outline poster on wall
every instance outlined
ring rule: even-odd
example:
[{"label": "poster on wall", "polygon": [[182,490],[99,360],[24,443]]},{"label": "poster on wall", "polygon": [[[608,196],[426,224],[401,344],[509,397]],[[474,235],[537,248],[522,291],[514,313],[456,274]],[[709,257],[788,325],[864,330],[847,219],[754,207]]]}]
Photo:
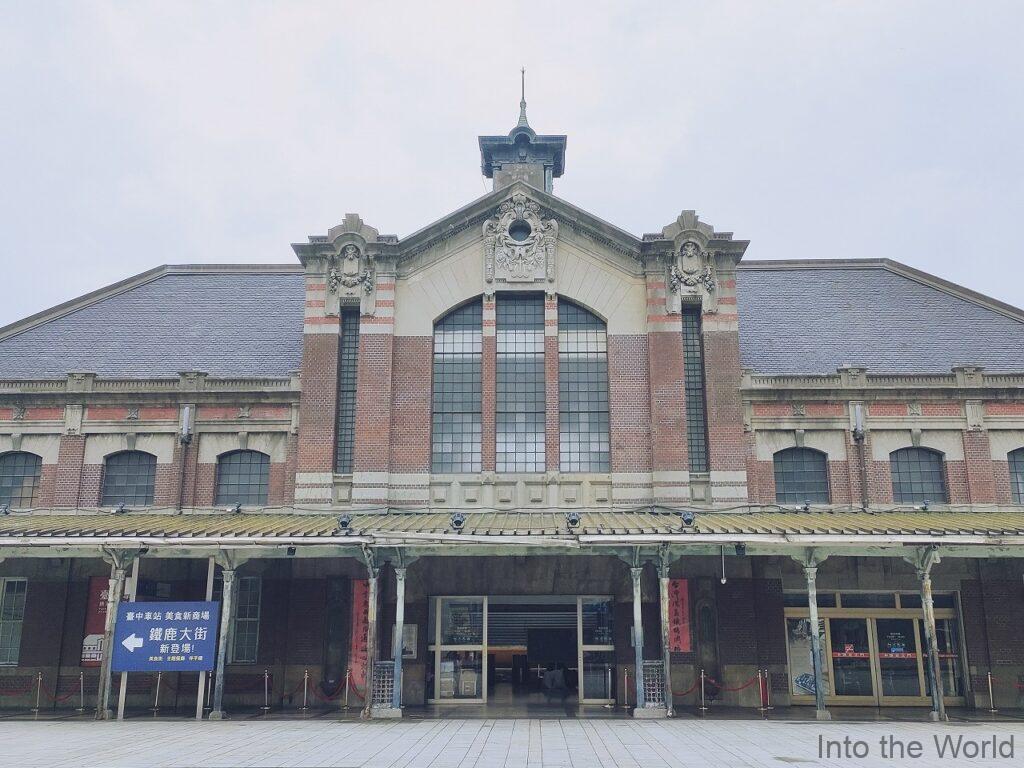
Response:
[{"label": "poster on wall", "polygon": [[86,667],[99,667],[102,660],[105,628],[109,590],[109,578],[102,576],[92,576],[89,581],[87,605],[81,656],[81,666]]},{"label": "poster on wall", "polygon": [[[403,649],[402,658],[414,660],[417,658],[417,651],[418,629],[417,624],[403,624]],[[392,628],[392,637],[394,637],[396,627],[393,623]],[[391,657],[393,658],[394,654],[392,649]]]},{"label": "poster on wall", "polygon": [[363,579],[352,579],[352,605],[349,665],[352,677],[352,684],[366,696],[365,686],[368,679],[367,670],[368,663],[367,652],[367,633],[369,598],[368,580]]},{"label": "poster on wall", "polygon": [[670,579],[668,587],[669,598],[668,602],[669,612],[669,651],[674,652],[692,652],[688,579]]}]

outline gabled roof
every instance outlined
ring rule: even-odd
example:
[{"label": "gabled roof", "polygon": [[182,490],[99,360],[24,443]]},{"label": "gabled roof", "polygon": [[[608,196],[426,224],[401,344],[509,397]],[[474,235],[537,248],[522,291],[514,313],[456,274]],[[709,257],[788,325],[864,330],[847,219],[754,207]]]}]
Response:
[{"label": "gabled roof", "polygon": [[181,371],[200,370],[216,377],[284,377],[301,366],[304,284],[301,266],[164,266],[0,329],[0,378],[15,379],[63,378],[70,371],[88,371],[106,378],[151,378],[174,377]]},{"label": "gabled roof", "polygon": [[740,262],[737,280],[737,298],[740,323],[742,365],[760,374],[833,374],[840,365],[864,366],[874,373],[948,373],[953,366],[967,364],[982,366],[991,372],[1024,372],[1024,311],[890,260],[807,260],[803,261]]}]

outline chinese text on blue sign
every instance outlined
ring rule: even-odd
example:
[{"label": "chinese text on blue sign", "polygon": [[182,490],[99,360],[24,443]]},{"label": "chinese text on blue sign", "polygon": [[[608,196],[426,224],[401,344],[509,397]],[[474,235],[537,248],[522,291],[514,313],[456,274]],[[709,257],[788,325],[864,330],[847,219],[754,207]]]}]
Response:
[{"label": "chinese text on blue sign", "polygon": [[151,602],[147,603],[122,603],[118,606],[113,645],[113,672],[150,671],[195,671],[214,669],[218,624],[219,602]]}]

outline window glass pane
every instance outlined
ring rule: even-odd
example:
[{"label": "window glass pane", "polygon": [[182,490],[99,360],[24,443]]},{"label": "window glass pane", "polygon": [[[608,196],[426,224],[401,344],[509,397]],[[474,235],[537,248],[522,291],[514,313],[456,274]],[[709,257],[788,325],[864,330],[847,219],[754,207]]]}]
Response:
[{"label": "window glass pane", "polygon": [[947,496],[942,456],[937,452],[921,448],[908,448],[895,451],[890,455],[894,500],[901,503],[944,502],[948,500]]},{"label": "window glass pane", "polygon": [[691,472],[708,472],[708,451],[704,361],[701,333],[701,309],[697,307],[684,307],[682,315],[684,361],[684,377],[687,424],[687,440],[689,460],[689,468]]},{"label": "window glass pane", "polygon": [[469,598],[463,599],[447,598],[442,601],[441,643],[447,645],[480,645],[483,641],[483,600]]},{"label": "window glass pane", "polygon": [[816,450],[801,448],[791,448],[777,452],[774,456],[774,469],[776,500],[781,503],[795,503],[812,502],[827,503],[829,499],[828,472],[826,455]]},{"label": "window glass pane", "polygon": [[608,396],[607,339],[604,323],[591,313],[567,301],[559,300],[558,308],[559,350],[560,470],[564,472],[605,472],[609,470],[609,454],[610,450]]},{"label": "window glass pane", "polygon": [[883,619],[876,619],[876,629],[878,644],[879,672],[883,696],[921,696],[921,688],[918,670],[918,652],[915,619]]},{"label": "window glass pane", "polygon": [[104,464],[101,506],[114,506],[122,504],[132,506],[145,506],[153,504],[155,478],[156,458],[151,454],[138,451],[126,451],[108,456]]},{"label": "window glass pane", "polygon": [[[811,627],[810,620],[806,618],[786,618],[787,641],[789,649],[789,669],[793,695],[814,696],[816,692],[813,665]],[[830,693],[827,661],[822,657],[823,688],[826,695]],[[819,620],[820,647],[824,650],[825,642],[824,620]]]},{"label": "window glass pane", "polygon": [[482,343],[482,303],[478,300],[454,310],[437,323],[434,331],[432,417],[432,468],[434,472],[449,472],[453,473],[478,472],[481,468],[481,365]]},{"label": "window glass pane", "polygon": [[502,294],[497,298],[496,309],[497,354],[496,373],[496,470],[504,472],[537,472],[545,470],[545,419],[544,320],[544,294]]},{"label": "window glass pane", "polygon": [[27,592],[27,580],[11,578],[0,581],[1,588],[0,593],[0,664],[7,665],[17,665],[19,660],[21,638],[25,607],[25,600]]},{"label": "window glass pane", "polygon": [[33,506],[41,472],[41,460],[39,456],[24,452],[11,452],[0,456],[0,505],[7,505],[13,508],[27,508]]},{"label": "window glass pane", "polygon": [[235,598],[232,661],[238,663],[254,663],[257,659],[261,596],[261,577],[239,577]]},{"label": "window glass pane", "polygon": [[482,661],[482,653],[478,651],[441,651],[439,686],[437,693],[439,699],[479,699],[483,696]]},{"label": "window glass pane", "polygon": [[874,696],[874,686],[871,668],[871,659],[867,619],[831,618],[829,622],[832,662],[835,673],[835,691],[836,695],[855,696]]},{"label": "window glass pane", "polygon": [[264,505],[267,503],[269,480],[269,456],[260,452],[247,450],[232,452],[221,456],[218,462],[216,504]]},{"label": "window glass pane", "polygon": [[355,425],[357,369],[359,341],[359,310],[344,310],[341,314],[341,334],[339,345],[335,469],[336,473],[347,474],[352,473]]},{"label": "window glass pane", "polygon": [[[943,691],[945,696],[964,696],[963,681],[964,674],[960,659],[960,640],[958,622],[954,619],[936,619],[936,636],[941,674],[943,682]],[[925,674],[926,695],[931,695],[929,675]]]},{"label": "window glass pane", "polygon": [[592,699],[612,699],[615,682],[615,651],[584,651],[583,653],[583,667],[581,679],[583,687],[581,698]]},{"label": "window glass pane", "polygon": [[614,644],[612,600],[603,598],[583,598],[582,603],[583,645],[610,645]]},{"label": "window glass pane", "polygon": [[1024,447],[1009,453],[1008,457],[1011,492],[1014,503],[1024,504]]}]

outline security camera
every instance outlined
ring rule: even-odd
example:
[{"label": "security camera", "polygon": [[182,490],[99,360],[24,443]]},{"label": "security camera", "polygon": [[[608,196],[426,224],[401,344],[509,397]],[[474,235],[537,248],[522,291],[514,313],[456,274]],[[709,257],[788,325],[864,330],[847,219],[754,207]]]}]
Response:
[{"label": "security camera", "polygon": [[338,527],[342,530],[347,532],[350,528],[352,521],[352,517],[349,513],[344,513],[337,518]]},{"label": "security camera", "polygon": [[457,532],[460,532],[464,527],[466,522],[466,518],[464,514],[460,512],[456,512],[451,515],[450,522],[451,528]]},{"label": "security camera", "polygon": [[242,511],[242,504],[238,501],[233,508],[232,511],[234,513],[241,513]]},{"label": "security camera", "polygon": [[741,557],[746,555],[746,547],[745,543],[735,543],[735,554]]},{"label": "security camera", "polygon": [[286,551],[287,555],[287,556],[291,557],[295,556],[296,552],[297,551],[295,546],[289,546]]},{"label": "security camera", "polygon": [[685,510],[680,513],[681,520],[684,527],[690,527],[694,525],[695,519],[695,514],[689,510]]},{"label": "security camera", "polygon": [[578,511],[573,510],[566,513],[566,522],[569,528],[576,528],[580,525],[581,517]]}]

